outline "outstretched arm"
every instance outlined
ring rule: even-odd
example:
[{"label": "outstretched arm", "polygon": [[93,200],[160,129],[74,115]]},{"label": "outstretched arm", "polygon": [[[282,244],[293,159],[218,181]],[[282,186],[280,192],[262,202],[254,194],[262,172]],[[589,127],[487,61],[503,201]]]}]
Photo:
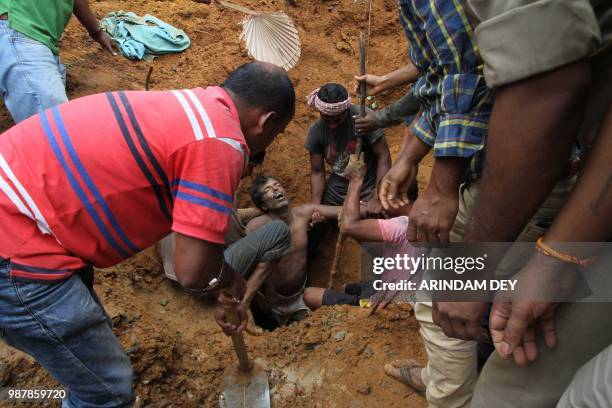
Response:
[{"label": "outstretched arm", "polygon": [[107,51],[114,55],[117,55],[113,45],[112,40],[109,35],[100,28],[100,24],[98,20],[91,10],[89,6],[88,0],[74,0],[73,13],[77,18],[81,24],[88,32],[92,39],[96,41]]},{"label": "outstretched arm", "polygon": [[358,81],[357,85],[357,89],[360,81],[365,81],[367,86],[366,93],[369,95],[375,95],[398,86],[414,82],[418,77],[418,70],[412,63],[411,63],[387,74],[381,76],[370,74],[354,77]]},{"label": "outstretched arm", "polygon": [[382,241],[382,235],[378,224],[378,220],[374,219],[360,219],[361,214],[360,207],[360,192],[362,187],[364,174],[363,171],[357,174],[348,174],[351,178],[348,188],[347,195],[342,210],[342,218],[340,223],[342,232],[346,235],[360,242],[364,241],[369,242],[375,242]]},{"label": "outstretched arm", "polygon": [[326,220],[337,219],[339,214],[342,207],[338,206],[332,206],[316,204],[303,204],[299,209],[304,216],[311,217],[316,212]]}]

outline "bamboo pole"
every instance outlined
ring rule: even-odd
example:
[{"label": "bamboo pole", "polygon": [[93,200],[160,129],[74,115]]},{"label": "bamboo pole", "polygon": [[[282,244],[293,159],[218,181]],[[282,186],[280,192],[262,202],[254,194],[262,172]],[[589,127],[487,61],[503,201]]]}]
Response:
[{"label": "bamboo pole", "polygon": [[[342,217],[342,210],[341,210],[338,217],[338,223],[339,229],[338,238],[336,243],[334,256],[329,276],[328,287],[329,288],[333,287],[334,278],[338,271],[339,267],[339,262],[345,238],[342,229],[342,225],[341,221]],[[366,74],[366,49],[364,32],[360,32],[359,49],[360,75],[362,76]],[[359,113],[361,117],[365,117],[366,111],[365,107],[366,95],[366,83],[362,81],[360,84],[359,91],[360,109]],[[359,158],[361,153],[363,140],[361,136],[357,134],[356,136],[357,140],[355,152],[356,157]]]}]

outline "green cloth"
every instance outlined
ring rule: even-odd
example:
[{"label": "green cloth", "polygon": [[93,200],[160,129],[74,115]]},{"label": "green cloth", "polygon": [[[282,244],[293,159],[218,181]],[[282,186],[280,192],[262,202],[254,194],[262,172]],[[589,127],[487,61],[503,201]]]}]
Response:
[{"label": "green cloth", "polygon": [[59,40],[68,22],[73,10],[74,0],[0,0],[0,15],[8,13],[9,19],[9,27],[19,32],[48,46],[55,55],[59,54]]}]

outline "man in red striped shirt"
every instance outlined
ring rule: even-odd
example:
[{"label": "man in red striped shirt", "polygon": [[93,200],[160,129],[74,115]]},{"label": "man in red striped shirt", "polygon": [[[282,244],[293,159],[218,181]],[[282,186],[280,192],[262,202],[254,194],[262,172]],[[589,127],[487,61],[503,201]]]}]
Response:
[{"label": "man in red striped shirt", "polygon": [[[112,332],[106,316],[91,288],[84,284],[83,276],[91,276],[91,266],[106,267],[116,264],[156,242],[172,231],[176,232],[175,272],[179,281],[188,289],[219,293],[217,320],[227,334],[242,330],[246,324],[246,313],[237,301],[243,297],[245,285],[242,276],[223,261],[224,238],[232,209],[232,198],[250,155],[262,151],[283,130],[295,112],[295,96],[292,84],[284,71],[272,65],[257,62],[243,65],[230,74],[222,86],[160,92],[118,91],[84,97],[50,109],[28,119],[0,135],[0,223],[4,232],[0,235],[0,335],[10,344],[30,354],[59,380],[69,391],[65,406],[128,406],[133,399],[130,362]],[[240,325],[229,324],[225,318],[226,309],[232,309],[240,316]]]}]

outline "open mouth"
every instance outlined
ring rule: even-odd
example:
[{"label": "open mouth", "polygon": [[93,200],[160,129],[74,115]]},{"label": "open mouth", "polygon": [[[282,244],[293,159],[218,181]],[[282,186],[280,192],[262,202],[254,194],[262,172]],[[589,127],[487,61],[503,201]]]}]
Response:
[{"label": "open mouth", "polygon": [[275,192],[273,196],[273,199],[279,201],[284,199],[285,198],[285,194],[281,192]]}]

